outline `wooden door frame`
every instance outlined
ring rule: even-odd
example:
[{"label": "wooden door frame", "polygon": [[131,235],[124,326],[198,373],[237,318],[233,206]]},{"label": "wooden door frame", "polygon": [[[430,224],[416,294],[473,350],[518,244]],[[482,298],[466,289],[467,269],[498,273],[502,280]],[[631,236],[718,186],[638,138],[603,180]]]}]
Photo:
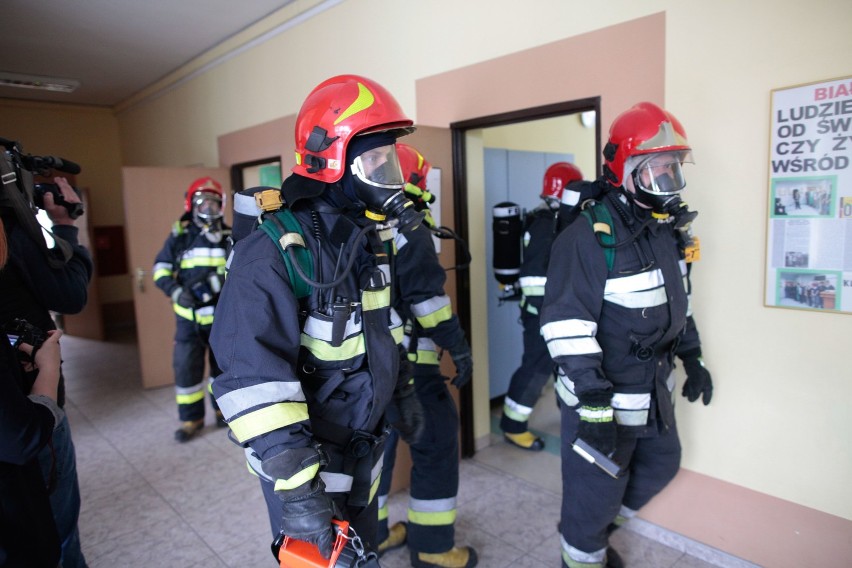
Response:
[{"label": "wooden door frame", "polygon": [[[587,111],[595,111],[597,119],[595,127],[596,135],[596,167],[595,178],[601,173],[601,97],[590,97],[480,117],[451,123],[450,127],[452,140],[454,224],[457,233],[466,243],[469,239],[468,206],[466,134],[468,130],[487,128],[574,114]],[[472,457],[475,452],[473,389],[469,383],[460,391],[461,451],[463,457]],[[468,270],[456,271],[457,306],[456,310],[460,323],[469,339],[472,333],[470,275]],[[455,246],[458,259],[462,253],[458,241]]]}]

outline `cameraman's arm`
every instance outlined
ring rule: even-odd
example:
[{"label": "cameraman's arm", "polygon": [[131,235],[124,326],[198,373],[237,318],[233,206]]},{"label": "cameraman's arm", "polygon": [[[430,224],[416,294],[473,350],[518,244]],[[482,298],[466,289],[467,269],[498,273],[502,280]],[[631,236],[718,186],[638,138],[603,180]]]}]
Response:
[{"label": "cameraman's arm", "polygon": [[[67,207],[55,203],[54,195],[50,192],[45,192],[44,199],[44,208],[48,216],[53,223],[54,227],[58,225],[74,225],[74,219],[71,218]],[[60,190],[65,201],[70,204],[77,203],[81,203],[81,199],[64,177],[55,177],[54,181]]]},{"label": "cameraman's arm", "polygon": [[87,287],[92,275],[93,267],[89,251],[78,243],[78,228],[72,224],[61,224],[53,226],[53,234],[71,244],[73,255],[61,268],[52,269],[45,258],[42,245],[35,242],[19,227],[9,233],[9,248],[11,261],[18,267],[37,300],[47,309],[65,314],[79,313],[85,307],[87,300]]}]

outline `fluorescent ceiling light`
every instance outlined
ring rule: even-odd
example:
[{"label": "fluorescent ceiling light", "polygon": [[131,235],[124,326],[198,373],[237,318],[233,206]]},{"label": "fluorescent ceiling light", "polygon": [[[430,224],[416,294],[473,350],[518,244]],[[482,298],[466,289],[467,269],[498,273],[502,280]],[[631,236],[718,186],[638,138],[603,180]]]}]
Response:
[{"label": "fluorescent ceiling light", "polygon": [[0,87],[13,87],[70,93],[76,90],[80,84],[78,80],[13,73],[0,71]]}]

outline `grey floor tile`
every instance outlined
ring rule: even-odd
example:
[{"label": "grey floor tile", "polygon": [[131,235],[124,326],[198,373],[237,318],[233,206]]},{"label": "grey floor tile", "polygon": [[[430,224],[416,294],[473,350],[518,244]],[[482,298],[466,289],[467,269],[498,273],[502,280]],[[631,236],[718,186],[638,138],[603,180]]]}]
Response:
[{"label": "grey floor tile", "polygon": [[[91,568],[235,568],[276,566],[269,548],[272,540],[265,504],[257,480],[247,472],[242,450],[228,440],[226,429],[215,429],[212,408],[207,400],[207,425],[199,437],[186,444],[177,444],[172,437],[178,421],[172,386],[142,390],[135,339],[132,335],[115,342],[98,342],[67,336],[62,339],[68,398],[67,410],[74,437],[83,502],[80,519],[81,541]],[[561,486],[558,447],[532,455],[507,446],[497,433],[494,445],[461,462],[456,543],[476,548],[482,568],[554,568],[561,563],[556,523],[559,515]],[[661,529],[655,532],[637,519],[614,535],[613,543],[631,568],[742,568],[750,565]],[[533,413],[530,425],[558,446],[559,420],[552,386],[547,386]],[[408,491],[402,491],[389,497],[390,522],[406,519]],[[409,550],[404,547],[382,557],[384,568],[409,568]]]}]

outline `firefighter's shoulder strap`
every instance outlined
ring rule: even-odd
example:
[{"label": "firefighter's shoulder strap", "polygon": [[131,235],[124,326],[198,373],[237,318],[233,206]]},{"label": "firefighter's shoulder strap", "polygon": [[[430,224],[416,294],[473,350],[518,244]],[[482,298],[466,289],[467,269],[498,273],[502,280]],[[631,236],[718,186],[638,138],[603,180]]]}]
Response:
[{"label": "firefighter's shoulder strap", "polygon": [[612,270],[614,265],[616,236],[612,217],[610,212],[606,205],[598,201],[591,200],[583,204],[581,213],[590,223],[598,241],[606,246],[602,246],[607,262],[608,270]]},{"label": "firefighter's shoulder strap", "polygon": [[264,214],[258,228],[263,231],[272,239],[282,256],[295,296],[299,299],[310,296],[311,288],[293,267],[291,255],[287,251],[288,247],[295,246],[294,253],[295,258],[302,270],[309,278],[313,278],[313,260],[311,252],[305,245],[304,234],[295,216],[288,207],[283,206],[278,210]]}]

